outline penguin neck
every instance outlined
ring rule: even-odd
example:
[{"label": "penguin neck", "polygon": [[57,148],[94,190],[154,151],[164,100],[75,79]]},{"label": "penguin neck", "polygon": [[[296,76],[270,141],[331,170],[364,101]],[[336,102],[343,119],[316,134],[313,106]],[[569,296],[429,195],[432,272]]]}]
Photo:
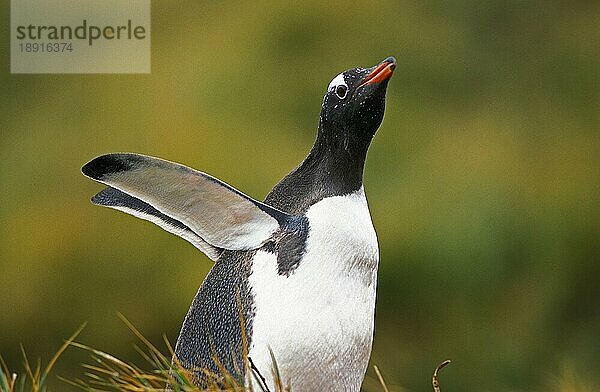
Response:
[{"label": "penguin neck", "polygon": [[350,138],[346,131],[338,132],[324,130],[320,125],[316,140],[308,155],[299,167],[297,172],[313,174],[321,185],[330,188],[335,195],[345,195],[357,190],[362,186],[363,171],[369,143]]},{"label": "penguin neck", "polygon": [[309,153],[302,163],[293,171],[285,177],[274,187],[265,200],[269,204],[286,212],[296,214],[303,213],[313,204],[327,197],[347,195],[357,191],[362,187],[363,171],[370,140],[359,140],[349,136],[351,133],[341,130],[333,130],[324,128],[321,121],[315,142]]}]

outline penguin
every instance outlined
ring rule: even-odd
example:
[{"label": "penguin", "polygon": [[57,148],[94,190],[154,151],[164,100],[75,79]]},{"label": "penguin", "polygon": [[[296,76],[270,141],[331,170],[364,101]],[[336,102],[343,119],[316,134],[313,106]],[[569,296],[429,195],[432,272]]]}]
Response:
[{"label": "penguin", "polygon": [[[94,204],[113,208],[152,222],[188,241],[215,262],[202,283],[186,315],[175,347],[174,360],[194,374],[194,382],[201,387],[209,373],[231,375],[243,385],[265,386],[272,391],[277,384],[291,387],[291,391],[360,391],[372,349],[379,252],[377,237],[372,223],[363,185],[363,171],[368,148],[383,119],[387,86],[396,66],[396,58],[389,57],[374,67],[350,69],[337,75],[329,84],[323,100],[316,139],[306,158],[270,191],[262,203],[214,177],[177,163],[134,153],[116,153],[99,156],[82,167],[83,175],[108,186],[91,198]],[[256,370],[251,378],[248,363]]]}]

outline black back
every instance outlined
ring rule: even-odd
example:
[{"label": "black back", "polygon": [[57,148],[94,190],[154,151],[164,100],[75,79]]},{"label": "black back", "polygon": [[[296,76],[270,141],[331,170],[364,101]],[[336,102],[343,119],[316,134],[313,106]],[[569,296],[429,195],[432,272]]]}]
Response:
[{"label": "black back", "polygon": [[196,369],[197,381],[199,387],[203,387],[205,375],[198,369],[207,369],[215,374],[220,374],[222,368],[227,369],[230,374],[241,383],[244,379],[244,370],[242,328],[248,337],[252,331],[253,309],[252,295],[248,286],[248,278],[250,271],[251,261],[254,251],[224,251],[207,276],[198,291],[185,318],[175,349],[176,358],[186,369]]}]

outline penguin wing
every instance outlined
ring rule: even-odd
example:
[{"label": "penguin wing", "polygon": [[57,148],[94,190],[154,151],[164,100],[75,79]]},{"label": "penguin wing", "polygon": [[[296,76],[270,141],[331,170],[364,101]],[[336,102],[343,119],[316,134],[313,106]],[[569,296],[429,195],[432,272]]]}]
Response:
[{"label": "penguin wing", "polygon": [[155,223],[167,230],[180,236],[189,241],[212,258],[217,259],[220,249],[239,250],[257,249],[272,238],[276,232],[294,222],[295,217],[253,199],[225,183],[207,174],[182,165],[157,158],[131,153],[117,153],[100,156],[83,166],[82,171],[84,175],[109,186],[91,199],[94,203],[122,210]]},{"label": "penguin wing", "polygon": [[207,255],[211,260],[216,261],[223,249],[211,245],[205,241],[184,224],[177,220],[161,212],[147,203],[115,188],[108,187],[92,197],[91,201],[95,204],[112,208],[125,212],[156,224],[169,232],[181,237],[191,243],[197,248]]}]

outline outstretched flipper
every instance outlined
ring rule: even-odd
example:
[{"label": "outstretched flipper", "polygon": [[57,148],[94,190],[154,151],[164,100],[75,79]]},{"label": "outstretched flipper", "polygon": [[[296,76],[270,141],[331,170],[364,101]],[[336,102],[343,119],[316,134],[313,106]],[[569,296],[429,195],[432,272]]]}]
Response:
[{"label": "outstretched flipper", "polygon": [[176,235],[188,241],[214,261],[220,256],[222,249],[210,245],[195,233],[188,227],[179,221],[162,213],[147,203],[115,188],[108,187],[91,198],[94,204],[113,208],[130,214],[156,224],[167,231]]},{"label": "outstretched flipper", "polygon": [[[82,171],[85,175],[110,187],[102,191],[91,200],[95,203],[119,209],[155,223],[169,231],[181,236],[192,243],[212,258],[218,257],[219,249],[238,250],[247,250],[259,248],[268,241],[280,230],[294,225],[295,218],[290,215],[251,198],[225,183],[211,176],[182,165],[153,157],[128,153],[101,155],[83,166]],[[208,247],[203,247],[202,242],[206,243]]]}]

